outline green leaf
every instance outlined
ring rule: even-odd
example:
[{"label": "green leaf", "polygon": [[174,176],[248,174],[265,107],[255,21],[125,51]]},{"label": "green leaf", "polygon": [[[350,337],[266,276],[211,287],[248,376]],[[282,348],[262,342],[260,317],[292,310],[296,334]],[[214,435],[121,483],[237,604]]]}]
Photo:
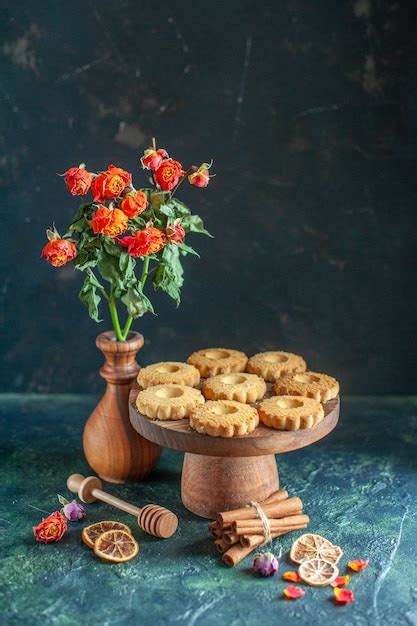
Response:
[{"label": "green leaf", "polygon": [[89,315],[94,321],[98,322],[103,321],[99,319],[99,305],[101,301],[101,297],[97,292],[97,288],[103,288],[99,282],[93,274],[88,273],[86,277],[82,287],[79,293],[79,297],[82,303],[86,305],[88,309]]},{"label": "green leaf", "polygon": [[203,220],[197,215],[189,215],[183,217],[181,223],[184,228],[186,232],[195,232],[207,235],[207,236],[212,237],[212,236],[204,227]]},{"label": "green leaf", "polygon": [[171,218],[175,217],[174,210],[175,209],[171,206],[163,204],[163,205],[160,206],[159,211],[161,213],[169,218]]},{"label": "green leaf", "polygon": [[82,233],[89,230],[90,226],[89,221],[91,217],[93,211],[93,207],[92,203],[84,203],[79,207],[72,220],[65,235],[67,237],[72,236],[75,232]]},{"label": "green leaf", "polygon": [[134,318],[140,317],[149,312],[154,312],[152,304],[142,291],[139,281],[135,285],[128,288],[126,293],[122,296],[121,300],[126,306],[128,314]]},{"label": "green leaf", "polygon": [[183,269],[180,260],[180,253],[177,245],[168,245],[164,248],[161,259],[154,278],[154,284],[156,288],[159,288],[166,292],[171,298],[175,300],[178,307],[180,300],[181,288],[183,284]]},{"label": "green leaf", "polygon": [[133,257],[131,256],[126,252],[122,252],[120,255],[119,262],[119,267],[121,271],[127,275],[131,274],[136,264],[136,263]]},{"label": "green leaf", "polygon": [[173,206],[175,210],[176,214],[176,217],[180,217],[188,215],[190,215],[191,212],[189,208],[182,202],[176,198],[172,198],[169,204]]},{"label": "green leaf", "polygon": [[190,254],[197,256],[199,259],[200,257],[200,255],[190,246],[184,243],[177,244],[181,254],[185,256],[185,255]]},{"label": "green leaf", "polygon": [[70,503],[69,502],[66,498],[65,498],[59,494],[58,493],[57,497],[60,504],[64,506]]}]

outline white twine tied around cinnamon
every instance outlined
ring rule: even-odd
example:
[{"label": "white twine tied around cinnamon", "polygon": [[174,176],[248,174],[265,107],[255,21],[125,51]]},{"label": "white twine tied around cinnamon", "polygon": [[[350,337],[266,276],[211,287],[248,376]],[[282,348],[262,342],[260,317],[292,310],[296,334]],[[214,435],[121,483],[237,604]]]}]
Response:
[{"label": "white twine tied around cinnamon", "polygon": [[267,516],[263,510],[259,502],[251,501],[248,506],[255,508],[258,516],[261,521],[263,526],[263,530],[264,540],[261,546],[265,546],[267,544],[272,544],[272,540],[271,529],[269,520]]}]

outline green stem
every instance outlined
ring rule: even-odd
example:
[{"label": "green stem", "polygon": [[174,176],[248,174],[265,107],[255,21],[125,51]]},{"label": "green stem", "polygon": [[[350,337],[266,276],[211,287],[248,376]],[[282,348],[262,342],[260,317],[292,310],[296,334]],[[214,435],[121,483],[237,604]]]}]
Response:
[{"label": "green stem", "polygon": [[143,267],[140,282],[142,290],[143,290],[148,274],[150,259],[149,257],[145,257],[143,263]]},{"label": "green stem", "polygon": [[111,290],[108,302],[111,317],[114,330],[116,335],[116,339],[119,341],[125,341],[122,330],[121,331],[118,315],[116,303],[112,290]]},{"label": "green stem", "polygon": [[125,326],[123,330],[123,339],[126,340],[128,334],[133,320],[133,317],[128,315]]}]

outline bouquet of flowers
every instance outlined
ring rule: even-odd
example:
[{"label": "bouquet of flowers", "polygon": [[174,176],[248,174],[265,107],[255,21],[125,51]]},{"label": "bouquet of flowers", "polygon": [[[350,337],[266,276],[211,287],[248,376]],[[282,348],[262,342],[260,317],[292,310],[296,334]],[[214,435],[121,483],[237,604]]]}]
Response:
[{"label": "bouquet of flowers", "polygon": [[[142,167],[150,172],[151,187],[137,189],[133,186],[131,173],[110,164],[106,171],[90,173],[84,164],[71,168],[63,175],[69,192],[75,196],[84,196],[91,191],[92,199],[79,207],[62,238],[54,227],[46,231],[48,240],[40,255],[56,268],[72,262],[75,268],[87,274],[78,297],[88,308],[90,318],[99,323],[99,308],[102,297],[107,301],[117,341],[126,341],[133,319],[153,310],[152,303],[144,292],[145,284],[151,273],[154,287],[164,291],[179,304],[183,277],[181,257],[190,254],[198,255],[194,249],[185,243],[186,233],[193,232],[209,235],[200,217],[192,213],[186,205],[175,197],[175,193],[184,180],[197,187],[205,187],[209,184],[211,163],[204,163],[184,171],[180,162],[169,157],[165,149],[157,149],[154,139],[153,146],[145,150],[141,160]],[[117,305],[119,301],[126,307],[127,317],[125,324],[120,324]],[[137,274],[138,261],[142,262]]]}]

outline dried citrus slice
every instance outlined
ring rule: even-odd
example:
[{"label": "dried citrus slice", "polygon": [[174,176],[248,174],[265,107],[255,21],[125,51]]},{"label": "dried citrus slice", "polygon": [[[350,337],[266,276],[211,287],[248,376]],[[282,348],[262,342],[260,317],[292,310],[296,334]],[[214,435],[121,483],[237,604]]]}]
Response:
[{"label": "dried citrus slice", "polygon": [[340,547],[332,544],[330,541],[319,535],[307,533],[298,538],[293,544],[290,553],[290,557],[293,562],[300,564],[307,560],[314,558],[321,558],[331,563],[336,564],[340,559],[343,553]]},{"label": "dried citrus slice", "polygon": [[338,568],[332,563],[321,558],[314,558],[305,561],[301,564],[298,570],[301,579],[306,583],[312,586],[325,586],[330,584],[338,576],[339,572]]},{"label": "dried citrus slice", "polygon": [[109,530],[100,535],[96,540],[94,546],[94,551],[97,556],[105,560],[118,563],[130,560],[138,554],[139,550],[139,546],[138,544],[131,534],[123,530]]},{"label": "dried citrus slice", "polygon": [[81,535],[83,541],[88,547],[93,549],[96,539],[102,534],[107,531],[112,530],[122,530],[130,534],[131,534],[130,528],[126,525],[122,523],[114,521],[108,520],[95,523],[84,528]]}]

